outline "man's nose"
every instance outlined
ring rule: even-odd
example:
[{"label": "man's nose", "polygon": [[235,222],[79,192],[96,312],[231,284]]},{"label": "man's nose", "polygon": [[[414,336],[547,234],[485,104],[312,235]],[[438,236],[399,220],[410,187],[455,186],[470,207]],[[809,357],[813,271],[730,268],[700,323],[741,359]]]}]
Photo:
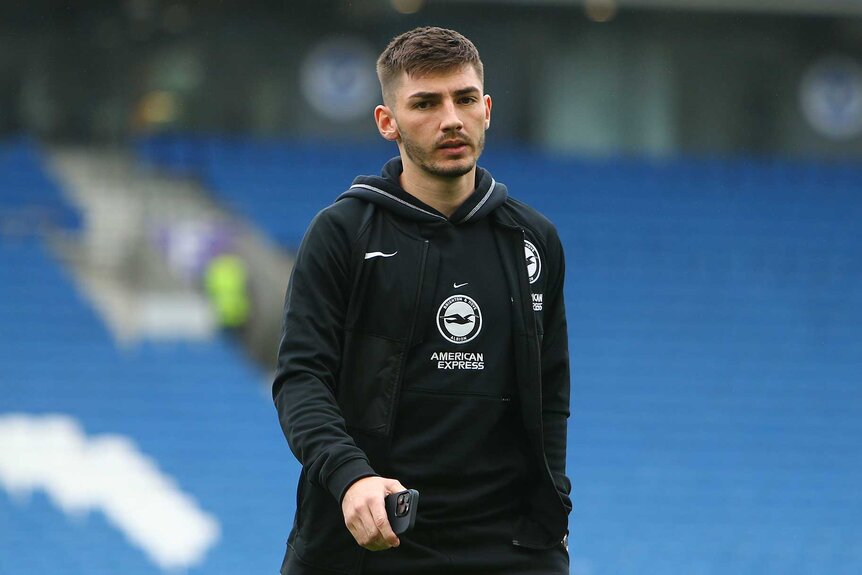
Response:
[{"label": "man's nose", "polygon": [[442,107],[443,115],[441,119],[441,129],[444,131],[460,131],[463,127],[463,123],[458,114],[458,111],[454,101],[450,100],[446,100]]}]

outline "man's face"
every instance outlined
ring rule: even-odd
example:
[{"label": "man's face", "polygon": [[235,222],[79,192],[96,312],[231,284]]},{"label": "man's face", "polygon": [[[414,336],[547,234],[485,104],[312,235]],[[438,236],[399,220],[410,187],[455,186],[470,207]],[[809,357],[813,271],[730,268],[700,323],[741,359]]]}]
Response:
[{"label": "man's face", "polygon": [[486,130],[490,122],[491,98],[482,94],[482,84],[473,66],[466,65],[460,68],[416,77],[403,74],[400,83],[394,88],[392,108],[386,109],[391,116],[391,130],[386,133],[378,115],[378,124],[384,137],[396,140],[400,148],[403,161],[412,163],[427,174],[445,178],[455,178],[469,173],[475,166],[484,146]]}]

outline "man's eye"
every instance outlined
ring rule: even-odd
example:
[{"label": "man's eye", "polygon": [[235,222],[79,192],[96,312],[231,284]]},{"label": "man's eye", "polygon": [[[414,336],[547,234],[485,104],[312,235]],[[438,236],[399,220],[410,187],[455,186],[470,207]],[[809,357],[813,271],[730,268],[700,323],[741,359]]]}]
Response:
[{"label": "man's eye", "polygon": [[476,102],[477,100],[475,97],[471,96],[465,96],[460,99],[460,103],[465,104],[471,104]]},{"label": "man's eye", "polygon": [[427,101],[420,101],[416,103],[414,107],[418,109],[426,109],[431,107],[431,103]]}]

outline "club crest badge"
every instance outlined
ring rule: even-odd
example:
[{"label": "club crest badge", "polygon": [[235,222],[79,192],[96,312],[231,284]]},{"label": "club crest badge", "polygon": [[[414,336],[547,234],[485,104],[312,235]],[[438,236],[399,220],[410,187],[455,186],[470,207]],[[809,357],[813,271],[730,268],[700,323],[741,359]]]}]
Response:
[{"label": "club crest badge", "polygon": [[437,318],[437,326],[440,333],[447,341],[457,344],[463,344],[472,340],[480,333],[482,326],[482,315],[478,305],[470,296],[460,295],[455,295],[446,299],[438,309]]},{"label": "club crest badge", "polygon": [[527,271],[530,285],[534,283],[539,279],[542,268],[541,260],[538,249],[530,242],[525,240],[525,256],[527,264]]}]

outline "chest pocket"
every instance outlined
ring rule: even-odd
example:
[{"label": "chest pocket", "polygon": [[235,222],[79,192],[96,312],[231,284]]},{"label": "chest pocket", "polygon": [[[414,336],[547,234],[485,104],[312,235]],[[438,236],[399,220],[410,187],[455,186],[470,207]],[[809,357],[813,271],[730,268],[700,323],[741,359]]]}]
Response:
[{"label": "chest pocket", "polygon": [[371,225],[367,241],[362,242],[364,248],[355,254],[353,286],[346,318],[339,381],[336,396],[348,426],[369,433],[383,435],[388,433],[396,390],[406,352],[422,276],[425,247],[424,240],[418,239],[391,225]]},{"label": "chest pocket", "polygon": [[363,247],[354,254],[354,261],[352,289],[346,317],[345,328],[349,331],[368,334],[405,342],[409,335],[410,322],[415,305],[421,277],[425,248],[425,242],[390,222],[384,225],[378,220],[370,227],[367,240],[362,242]]}]

